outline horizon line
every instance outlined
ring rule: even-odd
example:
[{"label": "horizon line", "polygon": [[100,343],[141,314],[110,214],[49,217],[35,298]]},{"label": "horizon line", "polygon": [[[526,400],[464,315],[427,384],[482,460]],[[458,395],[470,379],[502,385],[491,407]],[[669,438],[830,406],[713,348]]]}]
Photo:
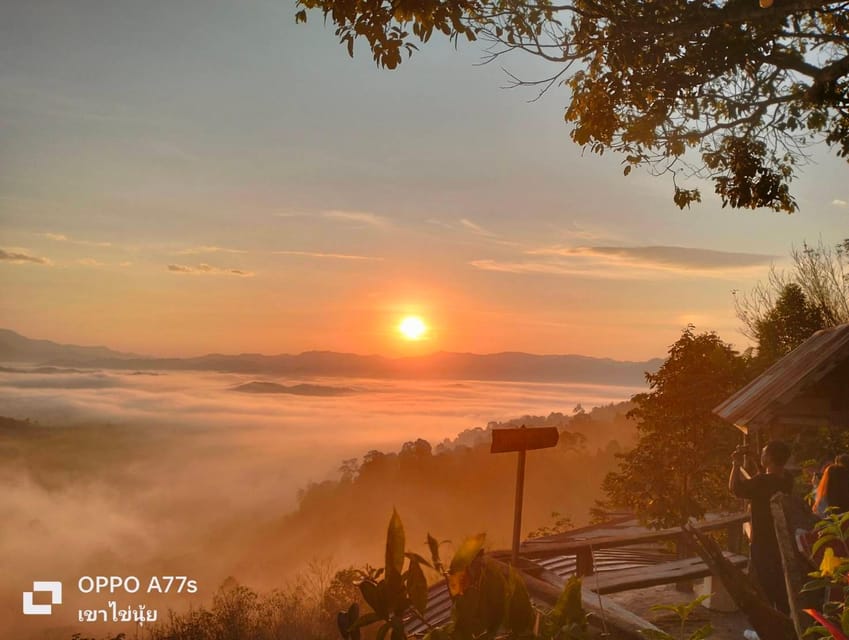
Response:
[{"label": "horizon line", "polygon": [[92,345],[58,342],[48,338],[34,338],[7,327],[0,327],[0,332],[7,331],[27,340],[35,342],[47,342],[60,347],[91,349],[102,349],[115,353],[105,358],[122,359],[161,360],[189,360],[215,356],[230,357],[260,356],[265,358],[286,357],[295,357],[312,354],[331,354],[343,356],[353,356],[363,358],[381,358],[387,360],[404,360],[428,358],[441,355],[453,355],[479,357],[512,355],[538,357],[572,357],[596,360],[607,360],[620,363],[643,363],[663,359],[661,355],[643,359],[620,359],[610,356],[594,356],[577,353],[535,353],[517,350],[506,350],[484,353],[460,351],[436,350],[425,354],[393,356],[376,353],[362,353],[314,348],[294,353],[284,352],[268,354],[270,353],[245,351],[228,353],[222,352],[208,352],[196,355],[173,356],[142,354],[118,350],[102,344]]}]

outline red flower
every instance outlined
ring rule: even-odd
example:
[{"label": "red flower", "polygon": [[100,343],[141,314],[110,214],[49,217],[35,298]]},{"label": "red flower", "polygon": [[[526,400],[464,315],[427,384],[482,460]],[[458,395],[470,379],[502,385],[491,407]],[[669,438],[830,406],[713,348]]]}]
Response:
[{"label": "red flower", "polygon": [[824,617],[820,612],[814,609],[804,609],[804,611],[810,615],[822,625],[831,633],[834,640],[849,640],[839,627],[833,622]]}]

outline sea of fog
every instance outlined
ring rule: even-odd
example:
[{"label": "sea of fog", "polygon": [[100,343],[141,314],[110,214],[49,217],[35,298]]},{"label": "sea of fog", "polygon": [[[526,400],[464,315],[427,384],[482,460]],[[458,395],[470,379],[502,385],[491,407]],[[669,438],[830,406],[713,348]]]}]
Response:
[{"label": "sea of fog", "polygon": [[[333,378],[294,379],[201,372],[142,372],[40,368],[16,364],[0,367],[0,416],[30,423],[3,421],[0,427],[0,631],[24,638],[66,638],[79,629],[72,616],[78,603],[69,594],[60,616],[27,618],[21,615],[21,594],[36,580],[74,581],[86,575],[192,575],[203,587],[191,604],[208,603],[214,590],[227,575],[237,575],[264,589],[279,585],[285,570],[307,562],[322,542],[334,552],[336,564],[362,561],[360,546],[341,547],[321,522],[294,530],[285,518],[297,508],[299,489],[337,477],[342,460],[360,458],[370,450],[397,451],[407,441],[424,438],[435,446],[467,430],[526,415],[569,414],[578,402],[587,408],[627,399],[641,388],[584,384],[458,381],[404,381]],[[385,526],[380,520],[362,535],[378,541]],[[265,570],[273,553],[279,557],[273,569]]]},{"label": "sea of fog", "polygon": [[[46,425],[72,428],[87,425],[130,425],[156,431],[182,429],[188,434],[203,432],[219,442],[226,441],[247,457],[242,461],[249,467],[268,463],[278,465],[292,502],[299,486],[335,475],[341,460],[361,456],[370,450],[397,451],[404,442],[422,437],[435,446],[465,430],[527,415],[546,415],[556,410],[569,415],[579,402],[585,409],[627,399],[644,389],[638,387],[572,383],[365,380],[344,378],[307,379],[198,372],[139,372],[42,369],[17,365],[4,367],[0,375],[0,416],[33,420]],[[278,384],[285,392],[271,393],[239,392],[238,387],[259,381]],[[306,384],[335,395],[300,395],[316,393],[311,387],[299,392],[296,386]],[[199,437],[197,456],[204,456],[204,446]]]}]

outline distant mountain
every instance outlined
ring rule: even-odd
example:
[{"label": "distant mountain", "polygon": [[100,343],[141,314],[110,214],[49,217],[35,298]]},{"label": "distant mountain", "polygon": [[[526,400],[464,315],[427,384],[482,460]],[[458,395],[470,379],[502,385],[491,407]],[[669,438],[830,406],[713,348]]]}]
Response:
[{"label": "distant mountain", "polygon": [[279,384],[271,382],[259,381],[254,381],[236,386],[233,390],[238,392],[260,394],[283,394],[326,397],[333,396],[349,395],[356,392],[355,390],[347,387],[338,387],[310,384],[300,384],[289,386]]},{"label": "distant mountain", "polygon": [[80,365],[86,365],[90,362],[99,359],[114,359],[141,358],[138,354],[124,353],[112,350],[102,346],[79,346],[59,344],[48,340],[38,340],[27,338],[13,331],[6,329],[0,329],[0,362],[43,362],[57,360],[68,360]]},{"label": "distant mountain", "polygon": [[64,345],[42,340],[31,340],[8,330],[0,330],[0,361],[23,361],[61,367],[90,367],[141,371],[182,370],[198,370],[295,377],[351,377],[401,379],[452,379],[554,382],[577,382],[628,385],[642,385],[645,381],[644,372],[655,372],[662,362],[661,358],[634,362],[574,355],[537,355],[515,352],[480,355],[468,353],[440,352],[425,356],[395,358],[324,351],[311,351],[296,355],[241,354],[237,355],[212,354],[189,358],[152,358],[117,352],[101,347],[83,347]]}]

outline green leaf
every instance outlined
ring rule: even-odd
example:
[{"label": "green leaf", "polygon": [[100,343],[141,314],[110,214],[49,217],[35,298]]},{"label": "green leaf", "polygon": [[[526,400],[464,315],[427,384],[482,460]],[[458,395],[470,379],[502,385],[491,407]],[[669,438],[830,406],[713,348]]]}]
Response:
[{"label": "green leaf", "polygon": [[471,578],[469,574],[469,567],[481,552],[485,539],[485,534],[481,533],[476,536],[470,537],[465,540],[455,554],[450,564],[448,579],[448,583],[449,591],[452,596],[462,595],[471,582]]},{"label": "green leaf", "polygon": [[402,522],[396,510],[394,508],[393,513],[388,526],[386,542],[385,568],[387,577],[392,573],[400,575],[403,570],[405,542],[405,534]]},{"label": "green leaf", "polygon": [[461,638],[473,638],[479,635],[484,629],[480,613],[481,594],[476,586],[472,586],[454,599],[453,615],[455,635]]},{"label": "green leaf", "polygon": [[467,568],[482,550],[485,540],[485,534],[481,533],[477,535],[467,538],[461,545],[454,555],[450,564],[449,571],[451,573],[459,572]]},{"label": "green leaf", "polygon": [[819,550],[825,545],[831,543],[835,539],[834,536],[824,535],[816,540],[812,546],[812,554],[816,555]]},{"label": "green leaf", "polygon": [[355,622],[360,616],[360,609],[359,604],[355,602],[351,604],[347,611],[348,618],[351,622]]},{"label": "green leaf", "polygon": [[491,561],[485,563],[481,586],[480,614],[483,624],[488,632],[495,634],[501,626],[506,614],[507,590],[507,582],[498,567]]},{"label": "green leaf", "polygon": [[430,568],[434,568],[433,567],[430,562],[429,562],[422,556],[414,552],[406,552],[405,555],[411,562],[415,561],[422,565],[426,566]]},{"label": "green leaf", "polygon": [[347,640],[351,637],[350,630],[350,622],[347,613],[340,611],[337,615],[337,625],[341,635],[345,640]]},{"label": "green leaf", "polygon": [[689,640],[703,640],[709,637],[713,632],[712,624],[708,623],[703,626],[695,631],[689,636]]},{"label": "green leaf", "polygon": [[582,603],[581,582],[580,578],[573,576],[569,580],[564,587],[551,614],[558,628],[571,624],[582,626],[586,625],[586,615]]},{"label": "green leaf", "polygon": [[379,621],[383,619],[378,614],[374,612],[370,612],[356,619],[356,621],[348,628],[351,630],[358,629],[369,625]]},{"label": "green leaf", "polygon": [[405,633],[402,619],[399,617],[393,618],[392,625],[391,640],[406,640],[406,635]]},{"label": "green leaf", "polygon": [[386,576],[384,585],[385,589],[385,597],[387,609],[391,612],[395,612],[398,615],[403,615],[404,611],[409,607],[410,603],[402,574],[393,572]]},{"label": "green leaf", "polygon": [[413,606],[423,615],[427,607],[428,596],[427,581],[418,561],[411,561],[407,574],[407,590]]},{"label": "green leaf", "polygon": [[381,581],[377,583],[367,580],[360,583],[359,587],[362,595],[366,602],[381,619],[388,619],[389,614],[389,610],[385,592],[385,582]]},{"label": "green leaf", "polygon": [[534,613],[526,587],[520,576],[515,569],[511,565],[509,580],[509,598],[505,626],[516,635],[528,632],[532,629],[534,621]]},{"label": "green leaf", "polygon": [[427,539],[427,543],[432,557],[433,565],[436,570],[441,571],[442,569],[442,565],[439,553],[439,544],[437,540],[432,536],[428,532]]}]

